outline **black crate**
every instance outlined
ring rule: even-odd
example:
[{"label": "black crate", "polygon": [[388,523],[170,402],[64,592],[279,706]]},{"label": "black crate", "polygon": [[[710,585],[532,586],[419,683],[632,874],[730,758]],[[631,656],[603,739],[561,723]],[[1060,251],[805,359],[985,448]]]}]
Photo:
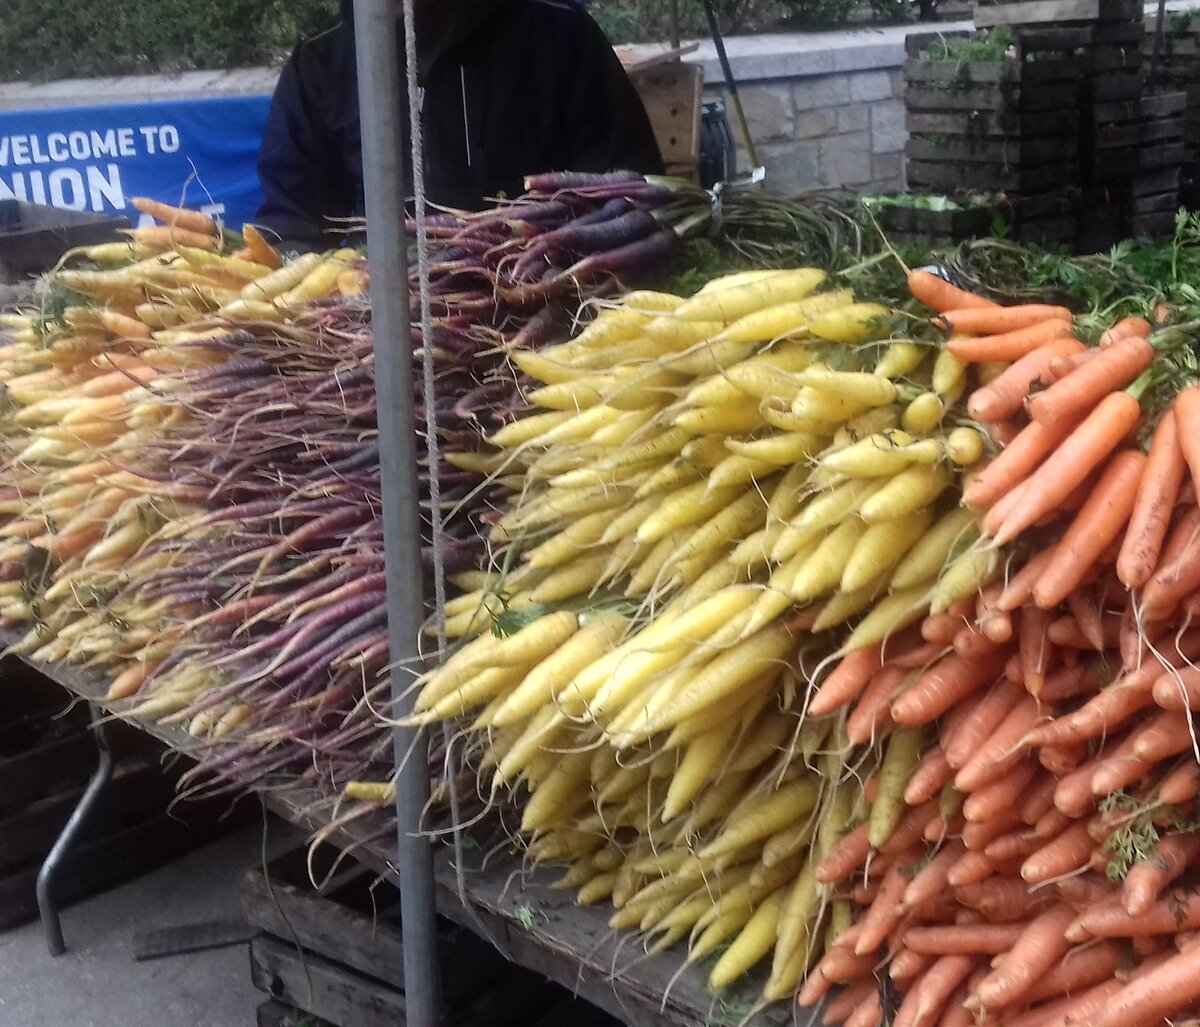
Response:
[{"label": "black crate", "polygon": [[41,274],[54,266],[68,249],[112,241],[120,229],[129,227],[129,220],[123,216],[94,214],[67,210],[12,199],[0,200],[0,266],[17,275]]}]

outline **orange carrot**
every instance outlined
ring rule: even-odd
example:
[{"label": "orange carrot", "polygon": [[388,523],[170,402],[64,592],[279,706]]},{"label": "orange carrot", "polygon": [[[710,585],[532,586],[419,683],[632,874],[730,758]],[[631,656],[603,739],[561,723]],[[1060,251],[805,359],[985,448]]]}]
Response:
[{"label": "orange carrot", "polygon": [[1159,799],[1169,805],[1180,806],[1192,801],[1200,792],[1200,768],[1190,758],[1166,775],[1159,787]]},{"label": "orange carrot", "polygon": [[1050,381],[1048,385],[1054,383],[1072,373],[1079,368],[1093,360],[1100,354],[1101,350],[1093,348],[1079,353],[1057,357],[1051,361],[1049,367]]},{"label": "orange carrot", "polygon": [[891,960],[888,966],[888,976],[894,982],[902,986],[908,985],[916,978],[927,970],[936,961],[936,957],[916,952],[903,947]]},{"label": "orange carrot", "polygon": [[1004,681],[996,686],[976,703],[969,719],[965,720],[952,739],[945,741],[947,762],[953,769],[961,769],[995,731],[1021,699],[1023,694],[1020,689]]},{"label": "orange carrot", "polygon": [[[1026,325],[1020,325],[1001,333],[976,336],[954,336],[946,344],[947,350],[964,363],[977,363],[1018,360],[1053,340],[1070,336],[1071,328],[1069,321],[1053,319]],[[1018,308],[1004,308],[1010,310]]]},{"label": "orange carrot", "polygon": [[1122,989],[1110,998],[1089,1020],[1090,1027],[1152,1027],[1187,1009],[1200,998],[1200,947],[1195,947],[1169,958],[1165,962],[1137,975]]},{"label": "orange carrot", "polygon": [[861,932],[854,948],[855,955],[866,955],[878,949],[887,938],[890,932],[899,924],[905,913],[902,901],[907,881],[901,866],[898,862],[885,875],[875,899],[861,920]]},{"label": "orange carrot", "polygon": [[1140,336],[1145,338],[1149,336],[1152,327],[1148,321],[1139,317],[1127,317],[1117,322],[1100,336],[1098,343],[1099,348],[1107,348],[1119,339],[1132,335]]},{"label": "orange carrot", "polygon": [[1028,413],[1037,422],[1052,425],[1062,420],[1077,420],[1105,396],[1128,385],[1153,362],[1155,351],[1146,338],[1134,335],[1119,340],[1110,347],[1030,399],[1027,404]]},{"label": "orange carrot", "polygon": [[953,647],[956,654],[964,659],[977,660],[997,651],[998,645],[984,632],[979,624],[969,624],[961,628],[954,638]]},{"label": "orange carrot", "polygon": [[218,228],[215,222],[209,217],[196,211],[170,205],[144,197],[132,197],[129,202],[140,212],[146,214],[168,226],[173,226],[193,232],[209,235],[218,235]]},{"label": "orange carrot", "polygon": [[1048,811],[1053,811],[1053,793],[1056,782],[1053,777],[1043,776],[1037,782],[1022,798],[1017,810],[1020,821],[1032,828],[1039,822],[1041,817]]},{"label": "orange carrot", "polygon": [[1021,612],[1018,643],[1022,672],[1022,684],[1030,695],[1040,697],[1045,685],[1046,674],[1050,667],[1054,648],[1049,639],[1048,634],[1051,618],[1047,611],[1031,606],[1025,606]]},{"label": "orange carrot", "polygon": [[211,234],[199,233],[177,226],[156,226],[138,229],[121,229],[121,233],[129,236],[137,243],[157,251],[171,250],[178,246],[186,246],[198,249],[215,250],[219,244],[219,237]]},{"label": "orange carrot", "polygon": [[1023,759],[1025,749],[1023,740],[1041,717],[1037,702],[1031,697],[1027,697],[1016,704],[995,731],[956,774],[954,784],[960,791],[969,792],[979,788],[994,775],[1001,773]]},{"label": "orange carrot", "polygon": [[960,838],[967,849],[983,853],[992,841],[1006,833],[1022,825],[1016,810],[1009,808],[998,811],[997,815],[985,821],[965,821],[960,834]]},{"label": "orange carrot", "polygon": [[877,992],[877,984],[872,980],[859,982],[846,988],[826,1005],[823,1023],[828,1024],[841,1024],[854,1010],[857,1006]]},{"label": "orange carrot", "polygon": [[1077,745],[1041,746],[1038,750],[1037,755],[1039,764],[1057,778],[1066,777],[1079,768],[1086,758],[1086,747],[1081,743]]},{"label": "orange carrot", "polygon": [[1124,986],[1121,981],[1112,978],[1094,986],[1075,996],[1054,1004],[1047,1017],[1041,1016],[1035,1019],[1032,1012],[1012,1020],[1006,1027],[1080,1027],[1091,1023],[1091,1019],[1094,1014],[1105,1007],[1110,998],[1120,992]]},{"label": "orange carrot", "polygon": [[[1056,509],[1076,486],[1081,484],[1094,469],[1108,459],[1113,450],[1137,424],[1141,414],[1141,407],[1137,400],[1126,392],[1115,392],[1106,397],[1071,434],[1067,437],[1029,478],[1028,502],[1012,514],[994,537],[999,545],[1007,544],[1046,514]],[[1058,425],[1047,430],[1054,431]]]},{"label": "orange carrot", "polygon": [[1158,566],[1143,589],[1140,616],[1144,622],[1156,622],[1166,619],[1184,599],[1200,586],[1200,548],[1194,545],[1200,535],[1200,511],[1194,516],[1192,507],[1184,513],[1168,539]]},{"label": "orange carrot", "polygon": [[1032,1003],[1073,993],[1093,986],[1112,977],[1123,955],[1116,945],[1105,943],[1070,951],[1038,981],[1034,985],[1025,996],[1024,1002]]},{"label": "orange carrot", "polygon": [[881,665],[882,643],[852,652],[843,657],[822,683],[809,704],[808,715],[815,717],[824,716],[848,705],[859,697]]},{"label": "orange carrot", "polygon": [[985,308],[969,308],[944,311],[939,321],[949,326],[954,332],[982,336],[1004,333],[1049,321],[1072,322],[1074,314],[1066,307],[1037,304],[1021,304],[1016,306]]},{"label": "orange carrot", "polygon": [[1136,863],[1127,871],[1122,887],[1122,907],[1130,917],[1140,917],[1148,912],[1163,890],[1189,867],[1200,853],[1200,835],[1193,833],[1169,835],[1160,839],[1153,859]]},{"label": "orange carrot", "polygon": [[1155,569],[1187,467],[1177,432],[1177,422],[1173,412],[1169,409],[1160,420],[1151,443],[1145,469],[1117,564],[1118,578],[1129,588],[1140,588],[1148,581]]},{"label": "orange carrot", "polygon": [[943,658],[921,676],[891,703],[891,716],[896,723],[908,726],[915,726],[930,723],[979,688],[993,684],[1002,671],[1007,655],[1001,650],[994,651],[976,659],[970,659],[954,653]]},{"label": "orange carrot", "polygon": [[1011,768],[968,796],[963,805],[963,815],[968,822],[982,822],[994,818],[999,812],[1012,809],[1038,771],[1038,764],[1030,758]]},{"label": "orange carrot", "polygon": [[881,1022],[882,1010],[881,1002],[877,989],[865,999],[844,1022],[843,1027],[876,1027]]},{"label": "orange carrot", "polygon": [[1085,352],[1084,345],[1072,337],[1066,336],[1053,339],[1017,360],[989,384],[974,391],[967,403],[968,414],[977,421],[985,423],[1000,422],[1019,412],[1031,388],[1040,383],[1048,383],[1050,362],[1056,358]]},{"label": "orange carrot", "polygon": [[1006,585],[996,603],[997,608],[1010,613],[1025,605],[1032,598],[1033,588],[1043,571],[1053,557],[1053,549],[1045,549],[1036,554],[1024,564]]},{"label": "orange carrot", "polygon": [[819,882],[827,884],[839,883],[846,880],[867,862],[871,850],[868,835],[868,823],[864,822],[838,840],[821,860],[814,873]]},{"label": "orange carrot", "polygon": [[1008,1008],[1024,996],[1042,976],[1061,960],[1071,946],[1062,933],[1075,916],[1074,909],[1063,903],[1041,914],[1032,921],[1010,949],[1002,963],[981,981],[968,1000],[968,1006],[993,1011],[1000,1008]]},{"label": "orange carrot", "polygon": [[1131,514],[1147,458],[1138,450],[1125,450],[1111,460],[1081,511],[1072,522],[1055,548],[1055,555],[1034,586],[1034,599],[1038,606],[1048,609],[1058,605],[1077,589],[1104,549],[1117,538],[1125,528]]},{"label": "orange carrot", "polygon": [[919,805],[937,796],[954,774],[942,749],[936,746],[924,754],[920,763],[905,787],[904,798],[907,805],[914,806]]},{"label": "orange carrot", "polygon": [[854,744],[864,744],[870,741],[880,729],[890,721],[890,703],[896,693],[903,685],[909,673],[902,669],[888,666],[876,672],[862,693],[847,720],[847,738]]},{"label": "orange carrot", "polygon": [[1081,632],[1091,648],[1101,652],[1117,645],[1119,641],[1120,621],[1119,615],[1104,616],[1083,592],[1074,589],[1067,599],[1067,603]]},{"label": "orange carrot", "polygon": [[903,901],[907,907],[918,906],[942,893],[947,887],[949,869],[966,852],[960,841],[954,841],[949,843],[937,853],[933,857],[908,883],[903,894]]},{"label": "orange carrot", "polygon": [[881,853],[888,856],[899,856],[923,838],[926,825],[939,816],[939,804],[937,800],[933,799],[907,810],[892,833],[879,849]]},{"label": "orange carrot", "polygon": [[1151,719],[1134,733],[1132,740],[1133,753],[1139,760],[1152,764],[1185,751],[1192,747],[1193,741],[1189,718],[1170,711],[1166,711]]},{"label": "orange carrot", "polygon": [[988,858],[981,847],[964,852],[947,871],[947,880],[950,886],[957,888],[977,884],[991,877],[996,871],[996,862]]},{"label": "orange carrot", "polygon": [[1067,828],[1060,835],[1026,858],[1021,868],[1021,877],[1033,886],[1075,871],[1086,864],[1095,845],[1087,830],[1088,826],[1085,821],[1079,821]]},{"label": "orange carrot", "polygon": [[1016,828],[1007,832],[988,842],[983,851],[988,858],[998,863],[1020,862],[1037,850],[1045,841],[1039,838],[1025,824],[1019,824]]},{"label": "orange carrot", "polygon": [[969,308],[982,309],[996,309],[999,305],[992,301],[957,287],[938,275],[920,270],[909,272],[907,279],[908,289],[916,299],[942,314],[950,310]]},{"label": "orange carrot", "polygon": [[1200,710],[1200,671],[1193,667],[1187,667],[1176,670],[1167,670],[1156,678],[1152,687],[1152,696],[1156,705],[1166,711]]},{"label": "orange carrot", "polygon": [[950,613],[943,613],[925,617],[920,626],[921,636],[927,643],[945,646],[952,644],[954,638],[963,625],[963,618]]},{"label": "orange carrot", "polygon": [[911,1001],[914,1009],[910,1023],[911,1027],[930,1027],[940,1021],[947,1002],[954,993],[976,967],[976,958],[970,955],[953,954],[941,957],[923,976],[905,999],[905,1006]]},{"label": "orange carrot", "polygon": [[922,644],[914,646],[906,652],[899,654],[893,659],[889,661],[890,665],[905,670],[914,670],[923,669],[939,658],[946,654],[946,648],[944,644],[935,642],[926,642]]},{"label": "orange carrot", "polygon": [[1094,907],[1081,914],[1071,932],[1077,941],[1087,937],[1132,937],[1161,934],[1173,934],[1182,930],[1200,927],[1200,896],[1186,890],[1170,893],[1167,897],[1158,899],[1140,916],[1130,916],[1119,902]]},{"label": "orange carrot", "polygon": [[875,957],[865,958],[856,956],[850,947],[842,946],[840,943],[828,949],[809,975],[797,996],[797,1003],[802,1006],[816,1005],[835,985],[852,981],[870,973]]},{"label": "orange carrot", "polygon": [[965,886],[955,889],[955,894],[961,903],[984,914],[992,922],[1007,922],[1027,920],[1053,903],[1055,898],[1045,890],[1031,891],[1026,883],[1018,877],[995,877],[978,884]]},{"label": "orange carrot", "polygon": [[1200,386],[1191,386],[1180,391],[1176,397],[1172,406],[1175,416],[1179,442],[1189,469],[1193,485],[1200,491]]},{"label": "orange carrot", "polygon": [[1051,429],[1035,422],[1026,426],[1003,451],[964,487],[963,502],[974,509],[985,509],[991,506],[1005,494],[1023,482],[1046,456],[1057,448],[1071,433],[1071,429],[1061,424]]}]

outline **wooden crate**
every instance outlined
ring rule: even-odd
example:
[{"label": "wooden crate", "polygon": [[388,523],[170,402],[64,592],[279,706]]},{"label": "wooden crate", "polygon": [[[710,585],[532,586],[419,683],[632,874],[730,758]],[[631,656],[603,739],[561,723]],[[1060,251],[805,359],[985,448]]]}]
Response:
[{"label": "wooden crate", "polygon": [[696,179],[700,154],[702,92],[704,80],[703,69],[698,65],[677,61],[630,72],[630,77],[642,100],[669,174]]},{"label": "wooden crate", "polygon": [[[290,1010],[300,1010],[335,1027],[403,1027],[405,1014],[402,942],[398,890],[348,858],[337,865],[338,851],[327,846],[314,851],[312,865],[323,886],[317,889],[310,881],[307,849],[296,850],[272,862],[266,875],[258,868],[245,874],[242,890],[244,911],[249,924],[262,932],[250,943],[251,972],[254,985],[270,995],[276,1004],[260,1011],[260,1022],[275,1027]],[[445,1021],[459,1027],[524,1027],[557,1010],[564,1016],[569,1005],[575,1011],[559,1022],[611,1027],[617,1022],[583,1003],[574,1003],[566,992],[537,975],[508,964],[491,946],[465,929],[441,921],[439,938],[443,996],[449,1008]]]}]

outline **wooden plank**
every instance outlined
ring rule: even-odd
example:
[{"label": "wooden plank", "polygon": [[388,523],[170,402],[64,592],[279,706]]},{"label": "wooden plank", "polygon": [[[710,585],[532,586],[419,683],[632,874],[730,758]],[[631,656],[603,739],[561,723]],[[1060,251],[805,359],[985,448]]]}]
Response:
[{"label": "wooden plank", "polygon": [[302,953],[277,939],[261,934],[250,943],[251,980],[254,985],[277,1000],[329,1021],[339,1027],[402,1027],[407,1022],[403,994],[312,953]]},{"label": "wooden plank", "polygon": [[669,164],[694,163],[699,160],[701,111],[701,94],[703,86],[703,69],[698,65],[678,63],[648,71],[637,76],[634,83],[644,105],[665,163]]},{"label": "wooden plank", "polygon": [[1028,168],[1004,168],[986,164],[969,165],[935,161],[913,161],[907,163],[906,172],[909,185],[931,190],[960,189],[983,191],[1003,191],[1018,192],[1041,191],[1069,186],[1078,179],[1078,169],[1055,166]]},{"label": "wooden plank", "polygon": [[613,48],[627,74],[632,78],[646,71],[670,64],[679,62],[684,56],[694,53],[699,49],[699,41],[664,50],[651,55],[639,54],[630,46],[617,46]]},{"label": "wooden plank", "polygon": [[991,112],[939,112],[907,111],[906,116],[906,129],[911,134],[958,135],[976,138],[1005,138],[1029,139],[1053,137],[1063,144],[1065,139],[1080,131],[1079,114],[1072,110],[1018,116],[1012,119],[999,117]]},{"label": "wooden plank", "polygon": [[1062,165],[1063,141],[1051,139],[1016,141],[1002,139],[984,140],[966,139],[953,137],[930,139],[917,135],[910,135],[905,152],[910,160],[959,161],[977,164],[989,164],[1005,169],[1052,163]]},{"label": "wooden plank", "polygon": [[970,87],[963,90],[936,89],[921,85],[909,85],[905,92],[905,104],[912,110],[944,111],[975,110],[1003,111],[1008,109],[1014,113],[1037,113],[1078,109],[1079,89],[1077,83],[1040,84],[1022,92],[1008,92],[999,87]]},{"label": "wooden plank", "polygon": [[1077,20],[1090,20],[1098,18],[1100,13],[1100,0],[1020,0],[1012,3],[975,3],[974,8],[974,23],[979,28]]}]

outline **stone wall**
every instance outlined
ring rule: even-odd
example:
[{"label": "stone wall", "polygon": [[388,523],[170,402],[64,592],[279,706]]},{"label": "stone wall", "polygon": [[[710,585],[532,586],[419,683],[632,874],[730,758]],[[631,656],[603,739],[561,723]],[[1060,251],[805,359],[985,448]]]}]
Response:
[{"label": "stone wall", "polygon": [[[910,32],[929,32],[929,26],[898,26],[885,28],[738,37],[726,41],[730,62],[769,188],[783,194],[812,189],[847,189],[858,192],[895,191],[903,188],[903,152],[906,139],[902,67],[905,56],[905,40]],[[704,66],[708,98],[724,98],[723,73],[710,42],[688,57]],[[739,171],[746,172],[750,167],[731,108],[730,125],[739,146]],[[970,27],[968,23],[944,23],[938,28],[949,31]]]}]

